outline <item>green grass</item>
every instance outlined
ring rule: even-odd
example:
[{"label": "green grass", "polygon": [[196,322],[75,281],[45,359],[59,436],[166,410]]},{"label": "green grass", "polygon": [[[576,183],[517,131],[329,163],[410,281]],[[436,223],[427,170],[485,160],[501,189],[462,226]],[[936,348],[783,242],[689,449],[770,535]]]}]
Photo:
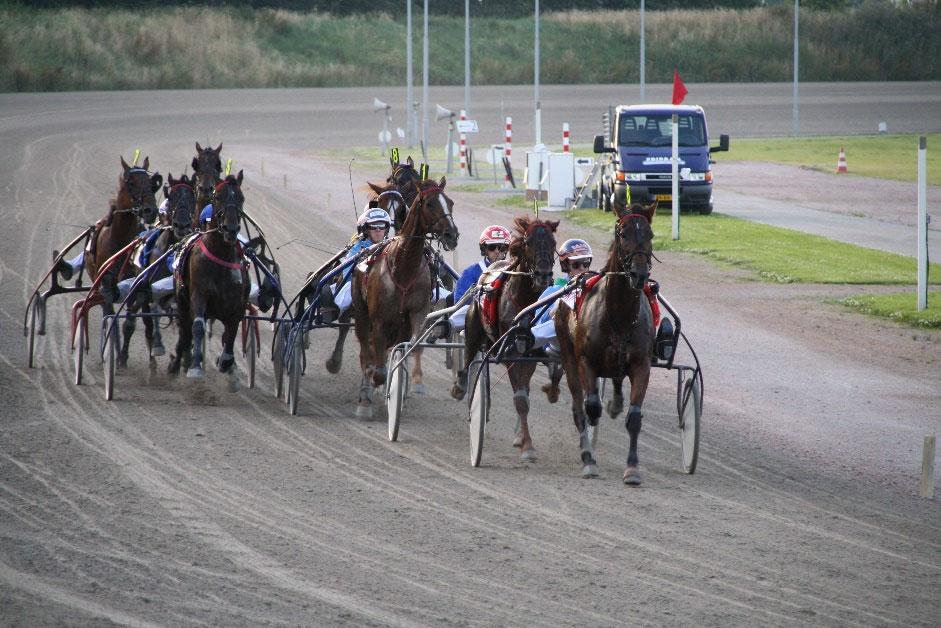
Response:
[{"label": "green grass", "polygon": [[936,291],[928,293],[928,306],[926,310],[918,312],[916,308],[917,302],[915,290],[907,293],[902,293],[882,295],[858,295],[839,300],[838,303],[861,313],[882,318],[888,318],[907,325],[915,327],[933,329],[941,329],[941,292]]},{"label": "green grass", "polygon": [[[916,281],[916,261],[911,258],[834,241],[820,237],[716,214],[708,216],[692,215],[681,216],[680,229],[681,240],[672,241],[670,215],[658,214],[654,221],[654,251],[678,251],[700,255],[720,263],[752,271],[763,280],[782,283],[820,283],[914,285]],[[565,216],[577,224],[610,231],[615,223],[612,215],[598,210],[574,210]],[[941,264],[932,264],[930,270],[931,284],[941,284]]]},{"label": "green grass", "polygon": [[[849,173],[856,175],[913,182],[917,179],[918,136],[908,135],[872,135],[870,136],[756,139],[733,139],[728,153],[714,153],[715,157],[720,160],[761,161],[801,166],[825,172],[835,172],[840,148],[845,148]],[[928,147],[926,165],[929,185],[941,185],[941,134],[932,134],[927,136]]]}]

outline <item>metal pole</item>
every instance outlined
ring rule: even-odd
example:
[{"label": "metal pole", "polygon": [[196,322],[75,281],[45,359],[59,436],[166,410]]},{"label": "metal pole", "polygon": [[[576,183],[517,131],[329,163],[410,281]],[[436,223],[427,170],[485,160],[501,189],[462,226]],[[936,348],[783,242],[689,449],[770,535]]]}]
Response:
[{"label": "metal pole", "polygon": [[411,149],[414,145],[417,132],[412,114],[412,105],[414,96],[413,91],[413,53],[412,30],[412,4],[413,0],[406,0],[407,18],[407,40],[406,45],[407,67],[407,88],[405,112],[407,117],[406,124],[408,145]]},{"label": "metal pole", "polygon": [[671,198],[672,200],[672,240],[680,240],[679,192],[678,159],[678,116],[675,112],[672,116],[672,147],[671,168],[672,190]]},{"label": "metal pole", "polygon": [[639,68],[640,102],[646,102],[645,93],[645,0],[640,0],[640,63]]},{"label": "metal pole", "polygon": [[465,72],[464,97],[464,110],[470,116],[470,31],[469,4],[470,0],[465,0],[465,28],[464,32],[465,40],[465,62],[464,66]]},{"label": "metal pole", "polygon": [[429,100],[428,93],[428,83],[429,71],[428,67],[429,59],[428,13],[429,0],[424,0],[423,33],[423,50],[422,54],[423,58],[423,89],[422,112],[423,119],[422,140],[422,145],[423,163],[429,164],[428,154],[429,128],[428,105]]},{"label": "metal pole", "polygon": [[917,208],[918,214],[917,223],[918,287],[917,310],[922,311],[927,308],[928,286],[928,241],[927,236],[928,218],[927,214],[926,145],[926,136],[920,136],[919,143],[917,171],[918,181]]},{"label": "metal pole", "polygon": [[539,88],[540,86],[540,17],[539,0],[535,0],[535,30],[534,53],[534,89],[535,111],[534,125],[535,131],[535,144],[541,144],[541,108]]},{"label": "metal pole", "polygon": [[794,7],[794,38],[793,63],[793,135],[798,136],[800,131],[799,122],[799,107],[798,88],[799,66],[799,0],[795,0]]}]

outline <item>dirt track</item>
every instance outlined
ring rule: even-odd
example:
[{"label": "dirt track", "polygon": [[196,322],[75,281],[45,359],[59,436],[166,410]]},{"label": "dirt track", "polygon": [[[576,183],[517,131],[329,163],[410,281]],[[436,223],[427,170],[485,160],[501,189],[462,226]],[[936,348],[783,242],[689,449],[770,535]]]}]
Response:
[{"label": "dirt track", "polygon": [[[360,422],[351,414],[358,384],[356,341],[351,337],[341,375],[330,376],[321,368],[334,335],[314,336],[297,418],[273,398],[270,362],[261,361],[258,388],[229,394],[220,375],[197,387],[148,370],[140,342],[117,382],[116,402],[103,401],[101,367],[90,367],[86,385],[74,387],[66,340],[68,297],[49,302],[49,333],[37,344],[38,369],[28,370],[20,327],[23,305],[33,283],[49,265],[49,251],[100,215],[118,177],[118,153],[129,155],[144,136],[152,164],[177,176],[205,132],[181,110],[112,122],[89,111],[58,111],[55,125],[39,121],[4,127],[2,220],[6,226],[0,266],[0,498],[0,623],[15,625],[334,625],[811,624],[838,625],[936,625],[941,614],[941,508],[916,496],[922,435],[941,432],[941,338],[845,313],[823,301],[859,288],[767,285],[692,257],[664,254],[655,270],[704,364],[706,394],[701,466],[693,477],[680,473],[672,379],[656,375],[646,402],[640,454],[646,473],[645,487],[631,491],[619,482],[628,440],[621,421],[603,420],[599,454],[600,480],[582,481],[567,394],[553,407],[538,392],[543,372],[534,381],[533,430],[539,461],[523,465],[512,447],[512,405],[507,382],[497,382],[482,468],[469,468],[465,407],[446,396],[450,383],[437,355],[426,360],[427,396],[409,400],[399,443],[388,443],[384,421]],[[351,214],[346,164],[331,163],[270,119],[244,133],[235,113],[223,152],[245,170],[247,206],[276,245],[298,237],[332,250],[348,238]],[[490,195],[454,192],[462,265],[472,260],[475,236],[485,224],[509,221]],[[279,252],[289,290],[326,254],[294,243]],[[609,235],[594,232],[590,242],[603,250]],[[562,238],[579,233],[563,223]]]}]

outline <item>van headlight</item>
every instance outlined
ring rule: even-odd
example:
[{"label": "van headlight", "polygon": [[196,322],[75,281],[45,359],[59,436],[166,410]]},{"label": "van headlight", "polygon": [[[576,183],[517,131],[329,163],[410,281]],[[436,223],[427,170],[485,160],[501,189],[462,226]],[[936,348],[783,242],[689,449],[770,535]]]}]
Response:
[{"label": "van headlight", "polygon": [[690,172],[686,180],[691,181],[699,182],[704,181],[711,181],[712,177],[711,172],[707,171],[708,172]]}]

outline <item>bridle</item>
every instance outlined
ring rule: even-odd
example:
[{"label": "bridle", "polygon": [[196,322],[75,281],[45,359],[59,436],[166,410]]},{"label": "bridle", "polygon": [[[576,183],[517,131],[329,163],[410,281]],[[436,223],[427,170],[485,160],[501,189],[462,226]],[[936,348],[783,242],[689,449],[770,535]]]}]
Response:
[{"label": "bridle", "polygon": [[[124,192],[130,197],[132,205],[130,208],[122,209],[115,209],[113,213],[133,213],[139,220],[144,221],[144,213],[145,196],[149,195],[153,198],[153,192],[151,188],[152,182],[152,174],[143,168],[134,167],[127,170],[123,175],[122,186]],[[136,195],[131,192],[130,186],[133,175],[140,175],[144,174],[144,183],[140,186],[140,190]],[[153,206],[156,211],[156,202],[154,202]]]},{"label": "bridle", "polygon": [[[420,236],[412,236],[432,240],[436,240],[440,241],[440,237],[450,229],[453,233],[457,234],[458,230],[454,221],[448,202],[448,197],[444,194],[443,189],[437,185],[433,185],[423,189],[420,189],[413,204],[411,211],[419,207],[423,217],[428,210],[428,197],[433,194],[437,194],[437,198],[442,209],[442,216],[436,219],[434,223],[429,226],[429,230]],[[444,223],[443,227],[440,225]]]},{"label": "bridle", "polygon": [[[242,215],[241,206],[241,202],[238,197],[237,192],[240,188],[238,184],[227,179],[222,181],[215,185],[212,200],[213,211],[212,218],[216,225],[215,230],[225,233],[227,232],[234,239],[239,231],[240,220]],[[234,229],[227,228],[223,222],[226,214],[230,209],[234,209],[237,213],[236,225]],[[226,198],[222,199],[220,195],[223,190],[226,190]]]},{"label": "bridle", "polygon": [[[179,195],[176,201],[172,201],[168,208],[170,223],[177,237],[181,237],[192,230],[192,215],[196,205],[196,200],[195,191],[191,184],[181,182],[168,187],[166,195],[168,199],[172,199],[175,192]],[[182,228],[183,222],[177,223],[177,217],[181,209],[186,210],[190,219],[186,221],[186,229]],[[183,190],[189,190],[189,195],[183,194]]]},{"label": "bridle", "polygon": [[[221,164],[221,159],[215,154],[215,163],[212,167],[196,170],[194,174],[196,181],[194,184],[194,192],[201,193],[206,197],[211,198],[214,187],[220,182]],[[202,166],[203,157],[207,157],[206,162],[210,161],[208,157],[210,153],[214,153],[214,149],[206,148],[197,156],[197,163]],[[211,181],[210,185],[205,185],[206,181]]]},{"label": "bridle", "polygon": [[[625,276],[634,278],[636,283],[640,283],[640,286],[634,285],[634,289],[640,289],[649,276],[652,265],[652,251],[642,250],[646,241],[643,230],[644,224],[649,225],[649,219],[644,214],[636,213],[630,213],[622,216],[618,221],[615,227],[615,237],[620,245],[628,231],[628,224],[633,222],[633,248],[620,255],[618,261]],[[640,277],[632,273],[633,261],[636,256],[643,256],[646,273]],[[643,219],[643,223],[635,219]]]}]

